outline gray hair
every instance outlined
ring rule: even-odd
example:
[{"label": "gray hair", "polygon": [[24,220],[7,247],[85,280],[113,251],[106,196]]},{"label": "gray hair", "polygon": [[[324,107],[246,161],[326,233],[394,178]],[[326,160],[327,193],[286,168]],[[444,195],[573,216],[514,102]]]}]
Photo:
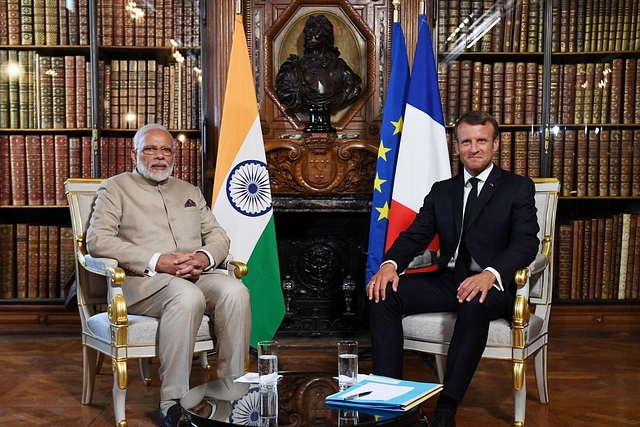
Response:
[{"label": "gray hair", "polygon": [[173,141],[173,137],[167,129],[163,125],[154,123],[150,123],[143,126],[137,131],[133,138],[133,148],[139,152],[145,145],[146,135],[150,132],[154,130],[160,130],[166,132],[171,138]]}]

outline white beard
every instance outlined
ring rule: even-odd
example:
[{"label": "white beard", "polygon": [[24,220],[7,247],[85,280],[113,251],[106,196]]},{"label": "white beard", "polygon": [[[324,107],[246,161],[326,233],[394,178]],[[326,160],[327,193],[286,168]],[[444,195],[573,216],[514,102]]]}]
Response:
[{"label": "white beard", "polygon": [[173,164],[169,165],[169,163],[165,161],[155,161],[152,165],[163,164],[169,167],[162,171],[157,171],[150,168],[146,167],[138,156],[136,165],[138,172],[146,178],[152,180],[159,182],[163,181],[170,177],[172,173],[173,169]]}]

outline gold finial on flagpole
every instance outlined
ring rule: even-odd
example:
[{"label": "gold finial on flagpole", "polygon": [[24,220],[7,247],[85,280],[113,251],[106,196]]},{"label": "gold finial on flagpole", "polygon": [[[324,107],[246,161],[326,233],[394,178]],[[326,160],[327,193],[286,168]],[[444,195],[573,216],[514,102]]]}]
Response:
[{"label": "gold finial on flagpole", "polygon": [[399,8],[401,1],[399,0],[393,0],[393,5],[394,9],[393,14],[393,22],[395,23],[399,22]]},{"label": "gold finial on flagpole", "polygon": [[426,9],[425,2],[424,0],[420,0],[419,7],[419,14],[426,15]]},{"label": "gold finial on flagpole", "polygon": [[241,14],[242,12],[242,0],[236,0],[236,14]]}]

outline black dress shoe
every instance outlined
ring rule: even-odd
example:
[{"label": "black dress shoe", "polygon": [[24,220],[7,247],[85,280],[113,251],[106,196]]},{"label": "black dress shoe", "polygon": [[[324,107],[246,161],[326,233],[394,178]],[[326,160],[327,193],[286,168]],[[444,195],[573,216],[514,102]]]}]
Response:
[{"label": "black dress shoe", "polygon": [[159,422],[159,427],[178,427],[181,423],[181,419],[183,415],[181,406],[177,403],[168,409],[166,417],[158,406],[157,415]]},{"label": "black dress shoe", "polygon": [[455,412],[447,411],[436,411],[430,427],[456,427],[455,418]]}]

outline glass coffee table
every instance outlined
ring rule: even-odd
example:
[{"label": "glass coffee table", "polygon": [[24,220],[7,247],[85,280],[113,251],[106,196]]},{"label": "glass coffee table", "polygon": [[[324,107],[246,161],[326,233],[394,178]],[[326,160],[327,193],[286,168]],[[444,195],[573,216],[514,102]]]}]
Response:
[{"label": "glass coffee table", "polygon": [[238,383],[231,378],[220,379],[206,383],[191,389],[180,400],[186,420],[182,425],[199,427],[216,426],[340,426],[358,425],[369,426],[409,426],[419,422],[421,404],[405,412],[381,412],[332,408],[326,404],[325,397],[338,391],[338,385],[332,373],[312,372],[281,372],[282,378],[278,383],[276,399],[278,403],[277,412],[277,423],[273,420],[268,420],[261,415],[261,398],[263,402],[263,416],[264,410],[265,392],[261,393],[258,384]]}]

